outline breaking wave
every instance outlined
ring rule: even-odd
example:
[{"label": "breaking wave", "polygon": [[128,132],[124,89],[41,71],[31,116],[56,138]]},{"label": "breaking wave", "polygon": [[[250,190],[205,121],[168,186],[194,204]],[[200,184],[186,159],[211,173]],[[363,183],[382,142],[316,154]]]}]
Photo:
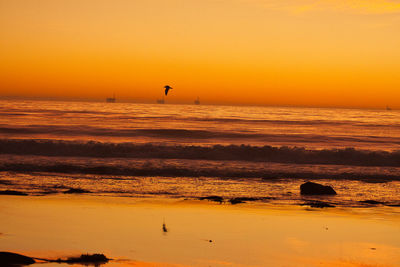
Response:
[{"label": "breaking wave", "polygon": [[325,164],[359,166],[377,166],[400,167],[400,151],[389,152],[387,151],[378,151],[360,150],[352,148],[312,150],[299,147],[288,147],[237,145],[216,145],[210,146],[188,145],[163,145],[151,143],[140,144],[136,143],[110,143],[89,141],[87,142],[79,141],[24,139],[0,139],[0,154],[25,155],[50,156],[53,157],[82,157],[105,158],[175,159],[216,160],[262,162],[286,163],[301,164]]},{"label": "breaking wave", "polygon": [[99,137],[112,138],[150,138],[154,140],[170,140],[175,141],[180,140],[192,142],[200,141],[221,140],[221,142],[233,140],[237,144],[253,142],[272,143],[277,143],[314,144],[319,143],[328,145],[350,143],[355,146],[360,145],[383,145],[386,147],[396,146],[400,145],[400,137],[376,136],[359,136],[331,135],[333,136],[306,133],[302,134],[268,133],[253,132],[248,130],[234,131],[223,131],[207,130],[168,128],[155,129],[147,128],[106,128],[83,125],[74,125],[73,127],[65,125],[36,125],[18,126],[0,125],[0,134],[6,135],[16,135],[25,137],[38,136],[53,136],[58,139],[60,136],[81,137],[90,137],[95,138]]}]

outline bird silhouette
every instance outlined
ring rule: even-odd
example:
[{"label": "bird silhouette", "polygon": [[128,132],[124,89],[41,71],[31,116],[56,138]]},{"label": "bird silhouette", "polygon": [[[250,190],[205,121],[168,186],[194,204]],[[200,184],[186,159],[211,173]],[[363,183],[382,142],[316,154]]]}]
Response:
[{"label": "bird silhouette", "polygon": [[167,95],[169,90],[172,89],[174,89],[168,85],[166,85],[165,87],[164,85],[165,91],[165,95]]},{"label": "bird silhouette", "polygon": [[162,228],[164,233],[167,233],[168,231],[168,230],[165,223],[165,219],[163,219],[163,223]]}]

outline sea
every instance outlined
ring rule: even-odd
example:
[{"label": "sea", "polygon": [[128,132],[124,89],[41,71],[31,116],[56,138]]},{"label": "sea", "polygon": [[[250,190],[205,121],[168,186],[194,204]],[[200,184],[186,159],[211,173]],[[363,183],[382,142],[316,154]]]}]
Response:
[{"label": "sea", "polygon": [[78,189],[93,195],[133,197],[199,198],[207,196],[220,196],[226,200],[238,197],[251,198],[268,204],[301,205],[315,199],[300,195],[299,186],[306,181],[313,181],[334,187],[338,195],[322,198],[333,205],[357,207],[371,204],[371,199],[381,205],[400,206],[400,111],[394,110],[249,106],[189,105],[155,104],[8,100],[0,100],[0,190],[15,190],[32,195],[62,194],[71,189]]}]

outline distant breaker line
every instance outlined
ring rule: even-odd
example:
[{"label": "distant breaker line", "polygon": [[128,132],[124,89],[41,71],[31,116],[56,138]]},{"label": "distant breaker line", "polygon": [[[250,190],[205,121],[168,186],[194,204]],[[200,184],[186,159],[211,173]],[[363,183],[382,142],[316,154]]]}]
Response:
[{"label": "distant breaker line", "polygon": [[143,144],[135,143],[106,143],[89,141],[89,142],[57,140],[15,139],[0,139],[0,155],[27,155],[85,157],[102,158],[139,158],[178,159],[215,160],[286,163],[303,164],[349,165],[356,166],[373,166],[400,167],[400,151],[386,152],[388,151],[375,151],[359,150],[352,148],[314,150],[296,147],[289,147],[283,146],[279,147],[267,146],[233,145],[215,145],[211,146],[177,145],[172,146],[147,143]]}]

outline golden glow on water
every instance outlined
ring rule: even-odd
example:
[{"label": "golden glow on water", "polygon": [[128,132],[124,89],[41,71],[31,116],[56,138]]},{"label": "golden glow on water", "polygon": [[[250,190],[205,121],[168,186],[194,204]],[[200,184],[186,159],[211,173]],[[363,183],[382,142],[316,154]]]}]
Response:
[{"label": "golden glow on water", "polygon": [[169,105],[126,103],[94,103],[80,102],[0,100],[0,122],[3,126],[0,130],[0,138],[83,140],[106,142],[156,142],[162,144],[221,144],[225,145],[236,144],[284,146],[322,149],[323,148],[339,148],[352,147],[358,149],[394,151],[400,149],[400,111],[323,108],[263,107],[245,106],[187,105]]},{"label": "golden glow on water", "polygon": [[[0,249],[18,252],[34,256],[50,256],[57,257],[73,255],[81,253],[104,253],[108,256],[117,259],[108,266],[298,266],[397,266],[400,262],[400,256],[399,216],[394,213],[381,212],[380,208],[348,210],[344,209],[318,210],[308,210],[301,207],[270,207],[263,205],[246,205],[238,206],[220,205],[207,202],[160,199],[143,199],[81,196],[13,197],[2,196],[0,202],[2,229],[3,234],[0,238]],[[164,219],[169,231],[163,234],[161,227]]]},{"label": "golden glow on water", "polygon": [[278,105],[382,107],[389,105],[398,109],[400,95],[398,73],[400,66],[399,3],[395,1],[366,0],[362,1],[335,0],[323,1],[299,0],[211,1],[150,0],[128,1],[123,0],[113,1],[57,1],[1,0],[0,5],[0,55],[2,59],[0,65],[0,91],[1,95],[70,97],[102,99],[116,91],[118,99],[126,100],[153,101],[161,96],[164,83],[172,83],[176,88],[167,99],[172,103],[191,103],[198,95],[203,103],[244,103]]}]

